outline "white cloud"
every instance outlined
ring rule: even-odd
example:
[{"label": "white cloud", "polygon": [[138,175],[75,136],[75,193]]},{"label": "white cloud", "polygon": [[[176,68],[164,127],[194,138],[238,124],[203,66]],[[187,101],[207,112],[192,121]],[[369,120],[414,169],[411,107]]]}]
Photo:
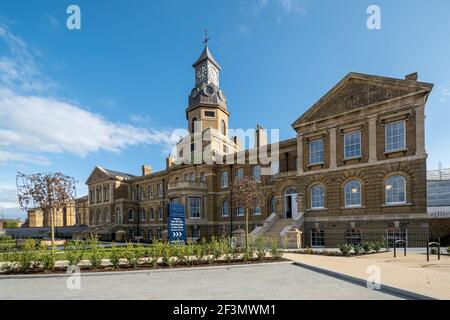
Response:
[{"label": "white cloud", "polygon": [[304,0],[278,0],[279,5],[280,5],[286,14],[306,14],[306,4]]},{"label": "white cloud", "polygon": [[3,218],[3,216],[6,218],[20,218],[24,219],[27,215],[20,209],[17,198],[16,187],[0,185],[0,218]]},{"label": "white cloud", "polygon": [[14,35],[8,30],[6,26],[0,24],[0,38],[7,46],[9,55],[6,54],[0,57],[0,83],[4,86],[23,92],[27,92],[31,91],[40,92],[46,91],[55,88],[55,84],[39,72],[39,67],[35,60],[35,56],[40,54],[38,50],[30,50],[24,41],[20,38]]},{"label": "white cloud", "polygon": [[437,91],[437,95],[440,102],[447,102],[450,98],[450,85],[444,85],[440,87],[439,87]]},{"label": "white cloud", "polygon": [[[76,105],[50,97],[32,96],[22,95],[7,89],[0,89],[0,118],[2,122],[0,126],[0,147],[13,148],[17,150],[24,150],[30,152],[61,153],[66,152],[84,156],[90,153],[102,150],[117,152],[129,146],[141,144],[171,144],[169,133],[134,127],[127,124],[109,122],[99,115],[88,111]],[[0,152],[0,161],[2,160]]]},{"label": "white cloud", "polygon": [[248,36],[250,35],[250,31],[248,27],[249,26],[247,26],[243,24],[241,24],[240,26],[239,24],[238,33],[241,35]]},{"label": "white cloud", "polygon": [[[306,14],[306,0],[246,0],[241,7],[242,11],[251,15],[257,15],[261,12],[268,8],[270,4],[274,4],[272,8],[276,9],[276,7],[280,8],[284,14],[292,14],[296,15],[301,14]],[[279,16],[277,16],[276,19],[279,24],[282,18]]]},{"label": "white cloud", "polygon": [[99,114],[89,111],[76,103],[67,101],[57,96],[51,92],[56,86],[39,72],[36,54],[40,51],[30,50],[22,39],[14,35],[4,26],[0,24],[0,40],[4,41],[9,49],[9,54],[0,57],[0,163],[27,162],[38,164],[50,164],[45,156],[49,153],[70,153],[82,156],[95,152],[103,150],[118,152],[130,146],[145,144],[162,145],[167,150],[172,143],[169,132],[136,127],[125,123],[109,121]]}]

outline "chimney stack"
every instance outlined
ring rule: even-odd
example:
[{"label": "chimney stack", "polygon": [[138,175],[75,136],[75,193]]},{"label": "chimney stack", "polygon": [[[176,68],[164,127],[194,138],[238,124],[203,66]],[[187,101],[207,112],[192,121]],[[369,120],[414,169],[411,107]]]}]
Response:
[{"label": "chimney stack", "polygon": [[144,176],[148,175],[152,173],[152,169],[150,165],[143,165],[142,168],[142,176]]},{"label": "chimney stack", "polygon": [[413,81],[417,81],[418,79],[418,73],[416,72],[409,74],[405,76],[405,80]]},{"label": "chimney stack", "polygon": [[258,149],[259,148],[262,146],[268,145],[267,144],[267,137],[266,130],[261,126],[258,124],[256,128],[255,136],[256,134],[255,141],[255,145]]},{"label": "chimney stack", "polygon": [[173,165],[174,160],[172,156],[170,156],[166,158],[166,169],[168,169],[172,167]]}]

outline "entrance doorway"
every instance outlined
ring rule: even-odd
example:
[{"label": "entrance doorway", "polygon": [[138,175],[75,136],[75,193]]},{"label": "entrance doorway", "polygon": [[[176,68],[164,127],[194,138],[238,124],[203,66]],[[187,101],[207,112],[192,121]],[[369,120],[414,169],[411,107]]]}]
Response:
[{"label": "entrance doorway", "polygon": [[285,195],[285,218],[290,219],[297,216],[297,194],[295,189],[294,188],[290,188],[286,190]]}]

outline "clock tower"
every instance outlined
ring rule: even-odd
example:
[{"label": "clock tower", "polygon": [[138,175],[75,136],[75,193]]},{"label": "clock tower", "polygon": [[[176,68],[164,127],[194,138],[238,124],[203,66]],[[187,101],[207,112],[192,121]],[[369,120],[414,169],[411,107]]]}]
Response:
[{"label": "clock tower", "polygon": [[188,121],[188,129],[190,134],[177,144],[177,152],[175,164],[184,163],[192,163],[192,158],[195,164],[206,162],[206,163],[222,161],[224,155],[237,152],[237,145],[234,138],[229,137],[228,127],[229,115],[227,108],[227,101],[223,92],[220,88],[220,74],[221,68],[212,55],[208,47],[208,39],[206,36],[205,46],[200,56],[193,64],[195,81],[194,87],[190,93],[186,110],[186,117]]},{"label": "clock tower", "polygon": [[205,41],[205,46],[200,56],[193,64],[195,80],[195,85],[189,96],[188,106],[186,110],[186,115],[188,122],[189,132],[194,133],[210,128],[214,129],[224,136],[227,136],[229,113],[227,110],[227,103],[226,98],[223,92],[220,88],[220,74],[221,68],[212,55],[208,46],[208,37]]}]

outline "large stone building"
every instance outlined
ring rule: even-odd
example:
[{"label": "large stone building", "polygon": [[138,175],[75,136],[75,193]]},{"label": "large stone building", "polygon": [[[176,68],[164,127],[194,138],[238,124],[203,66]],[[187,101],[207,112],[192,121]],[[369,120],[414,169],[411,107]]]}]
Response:
[{"label": "large stone building", "polygon": [[[290,229],[303,231],[305,245],[322,247],[333,242],[326,239],[336,230],[345,230],[347,238],[371,230],[404,230],[410,228],[426,228],[428,224],[426,195],[425,104],[434,85],[418,81],[416,73],[401,79],[354,73],[350,73],[345,77],[292,124],[296,134],[293,138],[280,142],[277,162],[270,164],[272,175],[260,175],[268,165],[254,164],[221,163],[224,156],[242,154],[250,156],[249,150],[240,151],[243,145],[228,133],[230,112],[219,79],[221,69],[206,46],[200,57],[194,64],[195,85],[190,94],[186,110],[187,126],[191,136],[177,144],[176,158],[191,157],[208,149],[210,161],[193,164],[184,164],[171,157],[167,159],[166,170],[154,173],[149,166],[144,165],[140,177],[96,166],[86,182],[89,188],[88,205],[91,230],[109,239],[141,239],[148,240],[165,238],[167,231],[167,204],[175,201],[186,206],[187,236],[192,239],[230,233],[230,228],[237,229],[244,227],[244,210],[231,208],[230,189],[233,180],[242,176],[252,176],[258,181],[265,197],[265,202],[251,213],[250,222],[253,235],[285,235]],[[257,125],[255,147],[266,145],[266,133]],[[204,138],[199,146],[194,142],[196,134]]]},{"label": "large stone building", "polygon": [[[24,226],[30,228],[47,227],[51,227],[51,218],[52,216],[48,210],[44,210],[40,208],[36,208],[28,210],[27,215],[27,220]],[[77,223],[76,219],[75,200],[62,209],[56,211],[53,216],[54,222],[54,227],[62,227],[75,226]]]}]

